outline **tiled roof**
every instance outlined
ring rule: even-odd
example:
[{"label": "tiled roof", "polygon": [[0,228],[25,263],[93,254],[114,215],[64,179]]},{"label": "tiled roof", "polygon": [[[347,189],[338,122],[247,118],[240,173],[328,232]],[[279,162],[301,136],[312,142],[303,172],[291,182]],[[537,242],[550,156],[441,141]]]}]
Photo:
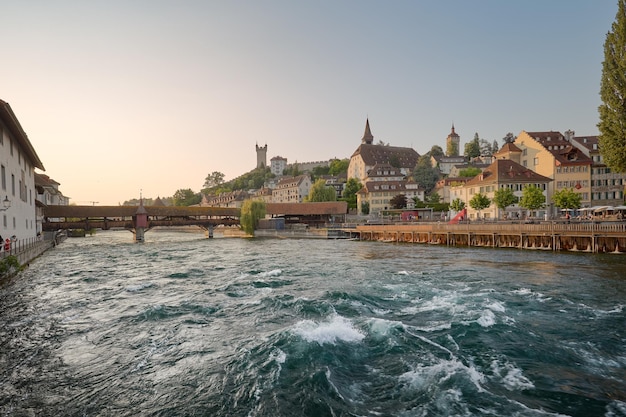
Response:
[{"label": "tiled roof", "polygon": [[522,150],[513,143],[511,142],[507,142],[494,154],[497,155],[511,152],[522,153]]},{"label": "tiled roof", "polygon": [[590,165],[593,161],[579,149],[574,146],[559,132],[551,131],[547,132],[525,132],[539,143],[554,156],[557,165]]},{"label": "tiled roof", "polygon": [[551,179],[541,175],[511,160],[505,159],[499,159],[494,162],[482,172],[467,182],[465,186],[470,186],[485,183],[496,183],[500,184],[513,183],[546,183],[551,181]]},{"label": "tiled roof", "polygon": [[598,142],[599,144],[598,136],[584,136],[582,137],[574,137],[573,140],[574,140],[581,145],[588,149],[592,151],[598,151]]},{"label": "tiled roof", "polygon": [[379,163],[389,163],[393,160],[396,159],[401,168],[407,168],[412,170],[415,166],[420,155],[412,148],[388,146],[382,145],[367,144],[363,143],[355,150],[352,156],[360,155],[366,165],[373,166]]}]

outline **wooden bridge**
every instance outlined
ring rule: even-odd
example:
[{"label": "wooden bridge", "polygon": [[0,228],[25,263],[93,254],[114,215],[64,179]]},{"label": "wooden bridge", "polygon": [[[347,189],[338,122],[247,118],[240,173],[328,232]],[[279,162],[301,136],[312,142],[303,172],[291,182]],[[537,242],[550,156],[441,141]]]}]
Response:
[{"label": "wooden bridge", "polygon": [[472,246],[567,251],[579,251],[601,253],[626,253],[626,222],[543,222],[536,224],[495,222],[491,223],[472,222],[464,224],[435,223],[413,224],[362,225],[343,231],[360,240],[373,241],[439,244],[451,246]]},{"label": "wooden bridge", "polygon": [[63,229],[82,229],[86,230],[97,229],[107,230],[114,228],[122,228],[136,233],[138,226],[145,231],[158,226],[199,226],[211,234],[213,227],[220,225],[230,226],[239,224],[240,210],[236,208],[206,207],[152,206],[72,206],[51,205],[44,208],[44,220],[42,224],[43,231],[55,231]]}]

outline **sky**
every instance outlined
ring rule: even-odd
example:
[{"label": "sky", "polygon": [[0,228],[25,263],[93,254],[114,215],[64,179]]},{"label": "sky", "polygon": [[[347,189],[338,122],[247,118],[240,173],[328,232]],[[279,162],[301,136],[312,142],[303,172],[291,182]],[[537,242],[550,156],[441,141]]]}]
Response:
[{"label": "sky", "polygon": [[509,132],[574,130],[577,135],[597,135],[599,92],[605,37],[615,19],[617,0],[435,0],[334,0],[304,1],[282,0],[198,0],[16,1],[0,0],[3,61],[0,67],[0,97],[11,106],[45,167],[44,173],[60,183],[60,190],[75,204],[117,205],[141,195],[151,198],[170,196],[180,189],[200,191],[208,174],[219,170],[228,181],[256,167],[255,144],[268,145],[267,160],[279,155],[290,163],[347,158],[359,147],[368,117],[375,143],[381,140],[393,146],[413,147],[421,155],[436,145],[443,147],[453,124],[461,139],[461,148],[477,134],[482,139],[500,141]]}]

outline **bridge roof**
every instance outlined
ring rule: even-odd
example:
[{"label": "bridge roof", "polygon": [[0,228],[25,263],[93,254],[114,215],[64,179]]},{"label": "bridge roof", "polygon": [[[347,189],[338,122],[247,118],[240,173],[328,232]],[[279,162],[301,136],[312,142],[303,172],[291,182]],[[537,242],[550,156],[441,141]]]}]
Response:
[{"label": "bridge roof", "polygon": [[[92,218],[98,218],[129,217],[136,214],[139,206],[84,206],[62,205],[52,205],[45,208],[45,216],[54,218],[59,217]],[[149,216],[175,217],[190,216],[227,216],[238,217],[240,213],[240,209],[234,208],[210,207],[192,207],[170,206],[145,206],[144,208]]]}]

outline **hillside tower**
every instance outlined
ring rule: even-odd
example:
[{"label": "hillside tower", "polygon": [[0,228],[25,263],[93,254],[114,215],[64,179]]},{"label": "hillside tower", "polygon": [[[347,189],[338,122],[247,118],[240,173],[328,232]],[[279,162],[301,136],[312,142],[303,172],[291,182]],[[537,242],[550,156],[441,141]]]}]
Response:
[{"label": "hillside tower", "polygon": [[267,144],[266,144],[262,147],[260,147],[257,142],[256,146],[257,162],[256,168],[257,167],[258,168],[263,167],[264,169],[267,165]]},{"label": "hillside tower", "polygon": [[452,124],[451,133],[447,136],[446,143],[446,151],[445,149],[446,156],[452,157],[453,156],[460,156],[460,135],[456,134],[454,124]]}]

